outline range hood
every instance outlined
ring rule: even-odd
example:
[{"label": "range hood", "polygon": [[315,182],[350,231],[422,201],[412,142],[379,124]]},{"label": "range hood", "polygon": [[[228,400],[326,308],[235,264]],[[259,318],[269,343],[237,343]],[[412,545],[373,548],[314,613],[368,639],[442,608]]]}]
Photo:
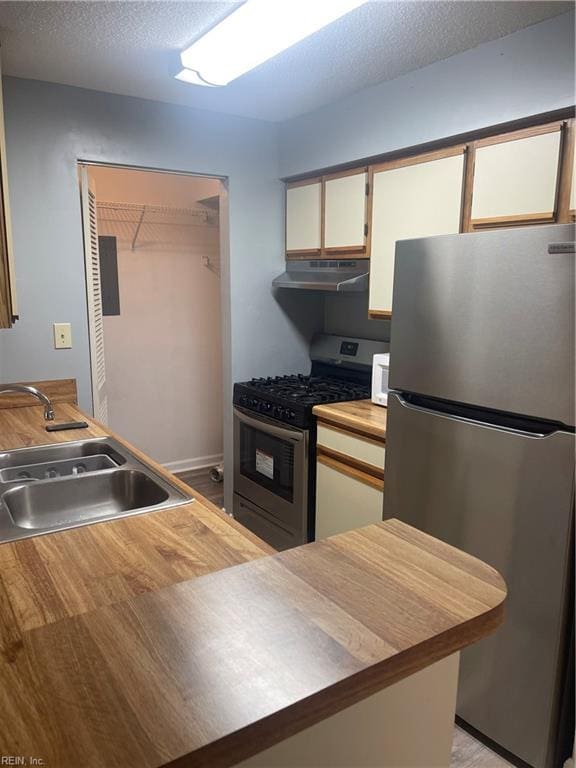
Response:
[{"label": "range hood", "polygon": [[369,260],[363,257],[362,259],[332,260],[325,259],[319,260],[294,260],[286,262],[286,271],[273,280],[272,287],[322,291],[345,292],[359,292],[368,290]]}]

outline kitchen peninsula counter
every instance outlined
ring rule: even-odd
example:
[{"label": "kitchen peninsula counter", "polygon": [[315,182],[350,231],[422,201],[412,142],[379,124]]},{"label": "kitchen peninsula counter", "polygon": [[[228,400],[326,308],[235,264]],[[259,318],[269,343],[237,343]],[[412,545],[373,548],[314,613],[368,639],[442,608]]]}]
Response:
[{"label": "kitchen peninsula counter", "polygon": [[[48,768],[154,768],[167,765],[194,766],[269,765],[273,750],[355,709],[362,702],[414,679],[456,657],[459,650],[495,630],[502,620],[506,589],[501,577],[491,567],[393,519],[278,554],[196,493],[195,501],[168,510],[147,513],[0,545],[0,693],[1,697],[0,754],[35,756]],[[56,406],[57,420],[88,420],[91,430],[45,433],[41,407],[0,410],[0,450],[110,434],[68,403]],[[130,446],[131,450],[161,473],[166,471]]]}]

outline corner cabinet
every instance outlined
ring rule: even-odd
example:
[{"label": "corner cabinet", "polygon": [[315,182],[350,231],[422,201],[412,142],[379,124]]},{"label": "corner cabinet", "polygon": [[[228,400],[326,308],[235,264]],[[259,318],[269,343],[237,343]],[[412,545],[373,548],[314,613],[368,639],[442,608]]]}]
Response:
[{"label": "corner cabinet", "polygon": [[391,315],[395,249],[398,240],[456,233],[460,232],[463,191],[465,147],[461,146],[444,151],[389,162],[372,168],[370,185],[372,190],[369,312],[372,317],[385,317]]},{"label": "corner cabinet", "polygon": [[324,176],[286,184],[286,255],[288,259],[337,258],[341,256],[354,256],[361,257],[366,254],[367,224],[368,176],[366,168]]},{"label": "corner cabinet", "polygon": [[9,203],[5,137],[4,128],[4,114],[0,72],[0,218],[0,329],[10,328],[17,316],[12,238],[10,211]]}]

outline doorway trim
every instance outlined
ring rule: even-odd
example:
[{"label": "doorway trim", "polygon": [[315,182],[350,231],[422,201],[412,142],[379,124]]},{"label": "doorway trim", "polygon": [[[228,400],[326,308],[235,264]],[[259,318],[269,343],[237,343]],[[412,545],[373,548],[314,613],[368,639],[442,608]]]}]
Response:
[{"label": "doorway trim", "polygon": [[[197,178],[215,179],[221,182],[219,235],[220,267],[220,304],[222,345],[223,401],[224,415],[229,404],[227,395],[231,385],[231,322],[230,257],[228,192],[229,194],[229,176],[212,173],[204,173],[160,167],[138,165],[87,159],[78,157],[75,162],[79,179],[82,167],[99,167],[156,173]],[[86,311],[88,318],[88,338],[90,373],[92,413],[96,419],[95,394],[98,390],[95,386],[95,368],[92,351],[95,346],[95,341],[90,323],[90,298],[86,290]],[[85,285],[88,290],[86,241],[84,237],[84,247]],[[79,194],[82,212],[84,203],[81,183],[79,186]],[[83,213],[80,219],[83,223]]]}]

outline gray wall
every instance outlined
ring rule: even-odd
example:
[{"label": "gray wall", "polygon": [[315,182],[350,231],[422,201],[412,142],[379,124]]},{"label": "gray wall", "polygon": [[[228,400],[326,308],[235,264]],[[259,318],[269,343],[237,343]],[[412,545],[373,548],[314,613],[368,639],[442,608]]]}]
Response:
[{"label": "gray wall", "polygon": [[416,71],[400,78],[365,89],[343,100],[280,125],[280,171],[282,176],[293,175],[371,156],[574,104],[574,13],[562,15]]},{"label": "gray wall", "polygon": [[325,301],[324,332],[332,334],[345,335],[384,341],[388,341],[390,337],[390,322],[386,320],[369,320],[368,315],[368,292],[358,293],[346,293],[326,296]]},{"label": "gray wall", "polygon": [[[231,445],[231,382],[259,374],[304,371],[308,365],[308,337],[322,324],[321,305],[301,296],[275,298],[269,284],[283,266],[283,191],[277,167],[277,127],[269,123],[28,80],[5,78],[4,83],[8,165],[20,320],[12,330],[0,331],[0,370],[3,381],[30,379],[76,377],[82,408],[90,409],[89,355],[81,219],[76,164],[79,159],[229,176],[229,280],[223,279],[225,455],[229,461]],[[73,349],[54,351],[52,343],[52,322],[70,321],[73,329]]]}]

